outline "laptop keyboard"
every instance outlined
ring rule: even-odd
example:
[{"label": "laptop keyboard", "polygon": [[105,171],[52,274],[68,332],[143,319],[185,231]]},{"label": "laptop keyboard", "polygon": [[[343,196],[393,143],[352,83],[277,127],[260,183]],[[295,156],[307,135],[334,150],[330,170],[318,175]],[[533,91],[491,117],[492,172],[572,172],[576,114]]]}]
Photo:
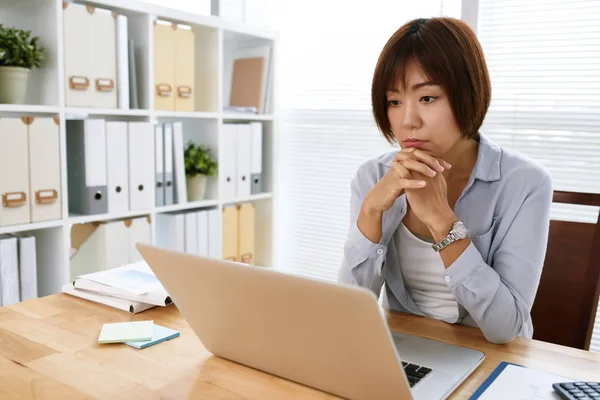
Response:
[{"label": "laptop keyboard", "polygon": [[402,361],[402,365],[403,367],[410,385],[410,387],[414,387],[417,383],[427,376],[427,375],[433,371],[429,368],[415,364]]}]

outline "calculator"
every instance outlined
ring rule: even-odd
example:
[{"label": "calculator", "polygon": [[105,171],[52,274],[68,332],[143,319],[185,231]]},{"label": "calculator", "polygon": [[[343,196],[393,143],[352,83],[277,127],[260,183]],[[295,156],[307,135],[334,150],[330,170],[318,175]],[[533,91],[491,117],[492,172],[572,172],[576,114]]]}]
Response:
[{"label": "calculator", "polygon": [[554,389],[564,400],[600,400],[600,383],[596,382],[571,382],[569,383],[556,383],[552,385]]}]

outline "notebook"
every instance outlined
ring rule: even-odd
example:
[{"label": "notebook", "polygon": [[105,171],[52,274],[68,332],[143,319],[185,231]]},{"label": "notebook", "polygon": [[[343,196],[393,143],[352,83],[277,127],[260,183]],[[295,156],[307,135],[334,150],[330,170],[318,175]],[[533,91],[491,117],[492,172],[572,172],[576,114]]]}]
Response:
[{"label": "notebook", "polygon": [[556,375],[510,363],[502,362],[498,366],[472,396],[469,400],[503,400],[507,399],[530,400],[560,400],[560,396],[555,392],[552,386],[553,383],[572,382],[572,379]]},{"label": "notebook", "polygon": [[151,340],[146,341],[126,342],[124,343],[130,346],[134,347],[138,349],[143,349],[148,347],[180,336],[179,332],[175,330],[157,325],[155,324]]},{"label": "notebook", "polygon": [[154,328],[154,324],[152,320],[147,321],[124,322],[118,323],[107,323],[103,325],[97,342],[101,344],[110,343],[117,343],[141,341],[148,341],[152,339]]}]

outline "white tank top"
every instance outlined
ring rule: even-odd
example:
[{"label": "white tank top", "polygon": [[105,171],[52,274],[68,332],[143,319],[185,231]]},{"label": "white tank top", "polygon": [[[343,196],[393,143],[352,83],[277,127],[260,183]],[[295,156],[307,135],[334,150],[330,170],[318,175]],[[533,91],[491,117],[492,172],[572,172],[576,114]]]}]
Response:
[{"label": "white tank top", "polygon": [[459,316],[458,303],[443,278],[445,267],[441,258],[431,247],[431,243],[416,236],[401,222],[395,234],[400,266],[406,287],[415,302],[426,316],[452,323],[456,322]]}]

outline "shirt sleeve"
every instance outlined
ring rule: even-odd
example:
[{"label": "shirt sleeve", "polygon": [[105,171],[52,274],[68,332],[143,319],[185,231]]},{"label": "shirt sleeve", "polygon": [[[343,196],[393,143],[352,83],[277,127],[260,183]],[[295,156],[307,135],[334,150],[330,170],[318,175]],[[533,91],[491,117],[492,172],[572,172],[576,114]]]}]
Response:
[{"label": "shirt sleeve", "polygon": [[352,285],[356,285],[367,288],[374,292],[378,298],[384,281],[382,270],[387,252],[387,245],[382,243],[374,243],[364,236],[357,225],[358,219],[364,196],[359,187],[357,174],[352,181],[351,186],[350,217],[350,225],[348,235],[344,247],[343,259],[338,274],[338,283]]},{"label": "shirt sleeve", "polygon": [[522,328],[531,318],[530,312],[537,290],[545,257],[549,230],[550,212],[552,200],[552,183],[549,175],[541,184],[527,195],[512,220],[501,222],[510,224],[494,256],[492,265],[486,264],[473,241],[452,265],[447,268],[444,279],[460,304],[466,309],[480,328],[488,341],[495,343],[506,343],[518,336]]}]

